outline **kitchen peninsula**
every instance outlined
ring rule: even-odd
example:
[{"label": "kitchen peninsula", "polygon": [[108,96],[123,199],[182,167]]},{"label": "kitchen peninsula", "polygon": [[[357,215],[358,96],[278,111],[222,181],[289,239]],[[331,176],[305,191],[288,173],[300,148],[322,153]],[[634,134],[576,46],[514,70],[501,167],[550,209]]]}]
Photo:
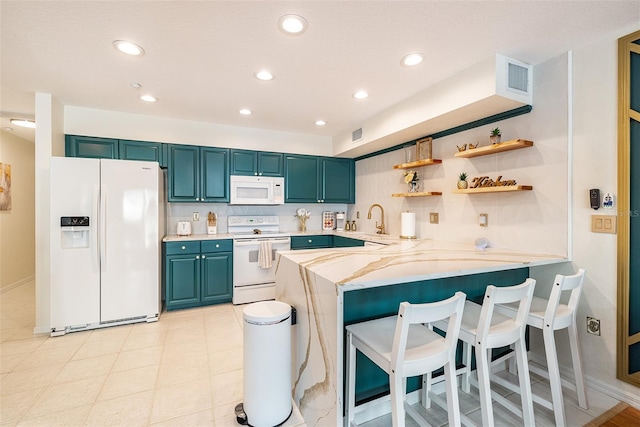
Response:
[{"label": "kitchen peninsula", "polygon": [[[481,298],[487,285],[505,286],[521,283],[529,274],[529,267],[567,261],[565,257],[545,254],[532,254],[494,248],[480,250],[471,244],[429,240],[405,241],[387,236],[367,236],[366,240],[386,244],[381,246],[291,251],[281,253],[276,274],[276,299],[290,304],[297,309],[297,323],[294,327],[293,350],[293,391],[294,399],[308,426],[342,425],[343,409],[344,341],[344,325],[397,313],[399,302],[406,301],[414,303],[436,301],[449,297],[459,290],[465,292],[470,299]],[[358,359],[356,387],[356,400],[371,399],[385,392],[386,376],[373,365],[368,365],[363,359]],[[417,389],[419,384],[409,382],[409,389]]]}]

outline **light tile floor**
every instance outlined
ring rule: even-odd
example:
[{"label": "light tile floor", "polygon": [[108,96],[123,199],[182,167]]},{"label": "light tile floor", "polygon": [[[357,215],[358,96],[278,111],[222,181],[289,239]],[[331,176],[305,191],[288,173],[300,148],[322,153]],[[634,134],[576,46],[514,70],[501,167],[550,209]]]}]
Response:
[{"label": "light tile floor", "polygon": [[[233,409],[242,399],[242,307],[225,304],[195,309],[164,313],[158,322],[123,326],[73,333],[60,337],[34,336],[34,283],[30,282],[13,288],[0,290],[0,426],[90,426],[113,425],[136,426],[237,426]],[[586,412],[578,407],[575,395],[568,391],[565,395],[569,426],[581,426],[619,402],[589,388],[590,409]],[[477,396],[460,393],[461,411],[477,422],[481,421]],[[496,405],[496,425],[522,425],[520,421]],[[553,426],[553,413],[536,404],[536,425]],[[427,414],[433,425],[446,425],[446,412],[434,406]],[[390,417],[386,416],[366,423],[365,427],[390,426]],[[548,394],[548,384],[537,377],[533,389]],[[295,413],[285,427],[305,426],[299,415]],[[516,401],[520,398],[502,389],[503,394]]]}]

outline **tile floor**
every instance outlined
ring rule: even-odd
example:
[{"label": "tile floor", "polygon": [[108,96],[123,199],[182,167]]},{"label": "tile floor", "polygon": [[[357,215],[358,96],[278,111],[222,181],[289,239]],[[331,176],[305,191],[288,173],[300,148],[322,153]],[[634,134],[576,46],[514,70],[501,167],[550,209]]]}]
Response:
[{"label": "tile floor", "polygon": [[[226,304],[203,308],[164,313],[159,322],[123,326],[73,333],[60,337],[34,336],[34,283],[30,282],[13,288],[0,290],[0,426],[90,426],[113,425],[140,426],[237,426],[233,409],[242,399],[242,308]],[[578,408],[575,395],[566,392],[568,422],[570,426],[581,426],[619,402],[589,389],[590,408],[587,412]],[[478,398],[460,393],[461,410],[476,422],[480,420]],[[540,426],[553,426],[553,416],[551,412],[536,405],[536,423]],[[496,410],[496,424],[510,426],[522,423],[505,411]],[[427,413],[434,425],[446,425],[446,412],[435,407]],[[390,426],[390,416],[367,422],[364,427]],[[295,415],[284,426],[289,427],[305,426],[300,417]],[[538,378],[533,389],[545,391],[545,383]],[[518,395],[509,397],[517,401]],[[416,425],[409,420],[408,426]]]}]

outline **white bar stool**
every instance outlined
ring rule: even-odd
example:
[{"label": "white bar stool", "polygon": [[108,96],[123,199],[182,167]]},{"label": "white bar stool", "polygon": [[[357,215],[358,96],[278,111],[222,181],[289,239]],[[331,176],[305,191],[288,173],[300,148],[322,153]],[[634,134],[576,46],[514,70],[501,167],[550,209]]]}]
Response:
[{"label": "white bar stool", "polygon": [[[556,426],[566,426],[566,420],[562,389],[562,380],[560,375],[555,342],[554,331],[566,328],[568,332],[575,380],[575,385],[568,383],[569,388],[577,391],[579,406],[588,409],[578,341],[577,337],[576,310],[581,293],[585,270],[580,268],[578,273],[570,276],[556,275],[549,299],[533,297],[529,314],[527,318],[527,325],[542,330],[548,369],[548,373],[530,366],[531,371],[549,378],[552,398],[552,403],[536,395],[533,396],[534,402],[538,403],[554,412]],[[495,307],[496,311],[507,315],[513,315],[517,307],[512,304],[500,304]],[[499,379],[498,383],[517,392],[515,385],[505,380]],[[566,291],[571,291],[567,304],[560,303],[561,294]]]},{"label": "white bar stool", "polygon": [[[429,425],[405,400],[406,378],[426,374],[444,366],[449,426],[460,426],[460,416],[455,371],[455,351],[466,294],[457,291],[454,296],[446,300],[433,303],[420,304],[400,303],[398,316],[391,316],[350,325],[346,327],[347,333],[346,412],[345,423],[348,427],[355,426],[355,383],[356,349],[360,351],[389,375],[393,426],[400,427],[405,425],[405,411],[420,425]],[[445,338],[428,328],[425,324],[444,319],[449,320]]]},{"label": "white bar stool", "polygon": [[[529,311],[536,280],[529,278],[520,285],[504,287],[487,286],[482,306],[467,300],[465,305],[459,338],[463,343],[463,358],[465,365],[463,372],[462,383],[463,390],[468,393],[471,368],[471,356],[470,345],[475,347],[478,382],[483,426],[490,427],[495,426],[492,404],[492,395],[490,387],[490,349],[514,345],[520,374],[519,381],[521,391],[522,411],[505,398],[497,394],[493,396],[496,401],[523,419],[525,426],[535,426],[531,389],[526,352],[525,337],[526,318]],[[514,318],[494,312],[495,304],[514,302],[519,306]],[[446,322],[435,322],[433,326],[444,330],[447,326]],[[467,417],[461,417],[464,424],[474,425]]]}]

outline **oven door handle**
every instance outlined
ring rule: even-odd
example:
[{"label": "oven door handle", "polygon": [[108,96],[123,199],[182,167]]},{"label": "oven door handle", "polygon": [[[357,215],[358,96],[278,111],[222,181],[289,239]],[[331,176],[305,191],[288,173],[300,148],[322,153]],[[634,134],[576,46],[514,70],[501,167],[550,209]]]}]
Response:
[{"label": "oven door handle", "polygon": [[284,238],[280,239],[276,238],[265,238],[261,239],[252,239],[234,240],[234,246],[256,246],[261,241],[269,241],[273,244],[285,244],[290,243],[290,238]]}]

